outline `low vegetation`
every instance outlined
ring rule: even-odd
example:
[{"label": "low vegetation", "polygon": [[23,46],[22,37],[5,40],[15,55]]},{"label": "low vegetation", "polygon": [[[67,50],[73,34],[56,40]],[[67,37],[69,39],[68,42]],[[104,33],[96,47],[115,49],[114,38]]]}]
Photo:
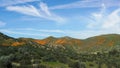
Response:
[{"label": "low vegetation", "polygon": [[[5,42],[3,41],[12,40],[12,42],[11,43],[15,42],[19,42],[23,42],[23,40],[21,41],[21,39],[19,40],[9,37],[7,39],[6,36],[5,35],[3,39],[3,34],[0,38],[1,41],[0,46],[0,68],[120,68],[120,47],[119,42],[111,46],[107,46],[103,45],[99,46],[98,45],[89,47],[86,42],[86,46],[82,47],[83,46],[73,45],[66,45],[68,44],[61,46],[56,46],[48,44],[42,45],[38,44],[34,42],[30,42],[34,40],[32,39],[29,41],[24,41],[24,44],[20,44],[20,46],[13,46],[10,44],[7,44],[7,46],[1,45]],[[85,41],[92,43],[92,41],[90,41],[90,39],[88,39]],[[92,39],[91,40],[97,41],[93,39]],[[6,39],[4,39],[5,37]]]}]

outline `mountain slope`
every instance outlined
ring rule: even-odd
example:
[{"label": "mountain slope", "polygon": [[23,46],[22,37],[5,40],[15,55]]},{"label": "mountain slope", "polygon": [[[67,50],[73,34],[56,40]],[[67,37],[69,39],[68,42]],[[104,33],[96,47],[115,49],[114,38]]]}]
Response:
[{"label": "mountain slope", "polygon": [[106,34],[108,35],[103,35],[92,37],[89,38],[85,40],[85,44],[86,42],[85,46],[86,45],[90,44],[91,46],[94,45],[104,45],[102,46],[107,45],[108,46],[119,45],[120,43],[120,35],[116,34]]},{"label": "mountain slope", "polygon": [[106,34],[108,35],[103,35],[91,37],[84,40],[84,43],[81,48],[82,51],[92,52],[99,51],[97,52],[102,51],[108,51],[115,48],[116,50],[116,48],[120,48],[120,35],[118,34]]},{"label": "mountain slope", "polygon": [[0,32],[0,42],[2,40],[13,39],[15,38],[13,38],[8,36]]},{"label": "mountain slope", "polygon": [[115,34],[111,34],[98,36],[93,37],[82,40],[69,37],[65,37],[57,38],[51,36],[47,38],[41,40],[37,39],[27,38],[19,38],[15,39],[1,33],[0,36],[0,68],[8,68],[13,67],[18,68],[33,68],[33,66],[39,68],[76,68],[76,67],[78,68],[82,67],[83,68],[109,68],[111,67],[116,68],[120,68],[120,41],[120,35]]},{"label": "mountain slope", "polygon": [[4,33],[0,33],[0,45],[6,46],[10,46],[14,41],[14,38],[8,36],[3,34]]},{"label": "mountain slope", "polygon": [[82,44],[82,40],[76,39],[69,37],[65,37],[57,38],[53,37],[49,37],[41,40],[36,40],[34,41],[42,45],[51,45],[55,46],[64,45],[81,45]]},{"label": "mountain slope", "polygon": [[96,36],[92,37],[82,40],[69,37],[65,36],[66,37],[56,38],[51,36],[47,38],[43,39],[39,40],[41,39],[24,38],[20,38],[16,39],[3,34],[4,33],[0,33],[0,45],[7,46],[14,46],[27,45],[25,44],[32,45],[43,45],[58,46],[66,46],[64,45],[73,46],[79,46],[81,50],[82,49],[86,49],[85,50],[93,48],[91,49],[95,48],[93,49],[100,48],[106,48],[111,47],[116,45],[120,45],[120,35],[118,34],[111,34]]}]

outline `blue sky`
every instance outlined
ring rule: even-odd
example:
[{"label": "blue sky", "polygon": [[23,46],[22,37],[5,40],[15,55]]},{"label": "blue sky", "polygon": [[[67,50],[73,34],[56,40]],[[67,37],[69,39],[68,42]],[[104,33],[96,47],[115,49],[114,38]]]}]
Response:
[{"label": "blue sky", "polygon": [[71,37],[83,39],[86,38],[93,36],[104,34],[111,34],[115,33],[116,34],[120,34],[120,0],[5,0],[0,0],[0,32],[2,32],[8,35],[16,38],[21,37],[39,38],[40,39],[50,36],[60,37],[65,36],[69,36]]}]

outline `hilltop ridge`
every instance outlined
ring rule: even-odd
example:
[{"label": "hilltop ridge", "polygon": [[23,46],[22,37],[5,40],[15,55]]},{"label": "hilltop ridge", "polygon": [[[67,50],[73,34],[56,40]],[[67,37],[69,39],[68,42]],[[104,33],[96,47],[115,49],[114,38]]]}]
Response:
[{"label": "hilltop ridge", "polygon": [[11,46],[18,46],[28,44],[32,45],[30,44],[35,45],[33,44],[37,45],[35,44],[40,45],[46,45],[59,46],[70,45],[75,46],[73,45],[78,46],[82,46],[80,47],[84,49],[85,48],[89,48],[99,46],[109,46],[120,45],[120,41],[119,43],[120,39],[120,35],[118,34],[109,34],[96,36],[88,38],[83,40],[70,37],[67,36],[58,38],[51,36],[48,37],[43,39],[39,39],[27,38],[13,38],[6,35],[2,33],[0,33],[0,45]]}]

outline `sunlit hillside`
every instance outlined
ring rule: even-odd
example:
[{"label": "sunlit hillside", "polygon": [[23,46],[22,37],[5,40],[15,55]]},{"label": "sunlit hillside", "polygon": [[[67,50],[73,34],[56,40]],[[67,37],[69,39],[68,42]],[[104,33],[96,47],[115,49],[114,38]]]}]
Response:
[{"label": "sunlit hillside", "polygon": [[17,68],[15,67],[22,68],[31,68],[35,67],[42,68],[77,68],[75,67],[80,68],[108,68],[110,67],[115,68],[119,68],[120,64],[119,59],[120,61],[120,44],[119,39],[120,41],[120,35],[116,34],[101,35],[99,36],[91,37],[86,39],[82,39],[82,40],[69,37],[62,37],[60,38],[50,37],[43,39],[39,40],[41,39],[23,38],[13,38],[6,35],[2,33],[0,33],[0,67],[3,68],[10,68],[8,67]]}]

